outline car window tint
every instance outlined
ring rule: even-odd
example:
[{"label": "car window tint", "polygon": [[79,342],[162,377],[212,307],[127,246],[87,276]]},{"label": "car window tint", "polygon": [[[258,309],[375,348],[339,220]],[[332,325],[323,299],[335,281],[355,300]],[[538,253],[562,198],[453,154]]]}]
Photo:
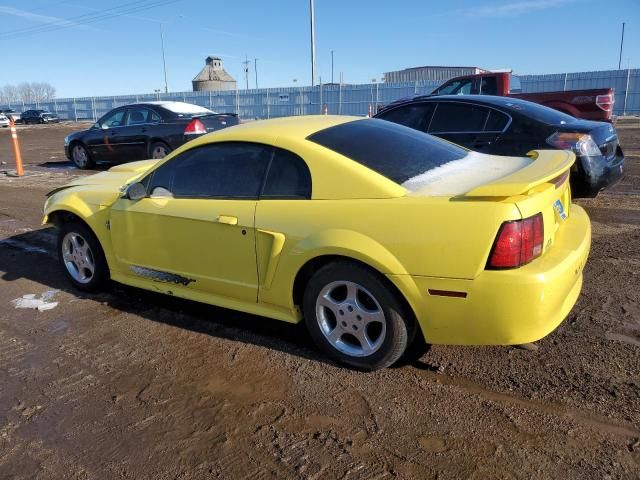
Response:
[{"label": "car window tint", "polygon": [[109,114],[105,117],[100,122],[102,126],[112,127],[121,126],[123,125],[123,119],[125,110],[119,110]]},{"label": "car window tint", "polygon": [[395,182],[401,184],[410,178],[442,165],[450,161],[460,159],[468,155],[466,150],[448,142],[404,126],[378,119],[366,119],[348,122],[325,129],[310,135],[307,139],[334,151],[375,171]]},{"label": "car window tint", "polygon": [[486,95],[497,95],[497,82],[496,77],[481,77],[481,94]]},{"label": "car window tint", "polygon": [[473,79],[463,79],[461,80],[454,81],[450,84],[439,88],[433,93],[440,95],[455,94],[464,95],[472,93]]},{"label": "car window tint", "polygon": [[161,121],[161,118],[159,114],[153,111],[151,111],[151,122],[152,122],[156,123]]},{"label": "car window tint", "polygon": [[164,191],[163,197],[168,191],[174,197],[217,198],[257,198],[271,154],[271,148],[257,144],[234,142],[202,146],[186,151],[161,166],[153,173],[148,190],[152,196]]},{"label": "car window tint", "polygon": [[485,108],[463,103],[439,103],[436,109],[429,128],[429,133],[477,132],[482,131],[487,113],[487,109]]},{"label": "car window tint", "polygon": [[412,128],[419,130],[426,130],[429,121],[433,110],[433,104],[429,103],[423,103],[421,104],[413,104],[395,108],[376,117]]},{"label": "car window tint", "polygon": [[129,113],[127,119],[127,125],[136,125],[143,124],[148,122],[149,115],[150,113],[148,109],[142,108],[130,108]]},{"label": "car window tint", "polygon": [[270,198],[307,199],[311,198],[311,176],[308,167],[303,159],[296,155],[288,151],[276,148],[267,174],[261,198]]},{"label": "car window tint", "polygon": [[506,126],[509,120],[509,118],[506,114],[490,109],[489,114],[485,127],[485,131],[492,132],[501,132]]}]

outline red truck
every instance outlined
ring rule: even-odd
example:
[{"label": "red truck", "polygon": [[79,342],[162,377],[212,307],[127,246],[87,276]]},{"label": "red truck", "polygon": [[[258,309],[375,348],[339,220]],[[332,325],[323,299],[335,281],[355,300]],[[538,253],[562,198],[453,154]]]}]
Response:
[{"label": "red truck", "polygon": [[457,77],[449,80],[433,91],[432,95],[480,94],[485,95],[510,96],[541,104],[578,118],[590,120],[611,122],[612,112],[614,101],[614,88],[608,88],[531,93],[521,93],[520,79],[506,72],[490,72],[480,74]]}]

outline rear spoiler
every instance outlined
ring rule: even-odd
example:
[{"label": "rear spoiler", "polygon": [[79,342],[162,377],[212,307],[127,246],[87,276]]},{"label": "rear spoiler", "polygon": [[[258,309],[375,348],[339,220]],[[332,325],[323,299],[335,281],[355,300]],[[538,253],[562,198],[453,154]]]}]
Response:
[{"label": "rear spoiler", "polygon": [[569,151],[553,150],[534,150],[527,153],[527,156],[535,160],[531,164],[513,173],[475,188],[465,194],[464,197],[507,197],[525,194],[535,187],[543,183],[550,182],[568,171],[575,161],[575,154]]}]

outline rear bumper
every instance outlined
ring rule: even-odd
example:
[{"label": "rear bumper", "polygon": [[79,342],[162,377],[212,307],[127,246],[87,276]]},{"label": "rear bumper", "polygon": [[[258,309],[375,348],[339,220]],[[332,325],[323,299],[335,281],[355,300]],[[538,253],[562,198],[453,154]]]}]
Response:
[{"label": "rear bumper", "polygon": [[573,194],[576,198],[581,196],[590,197],[594,197],[602,190],[612,186],[621,179],[624,173],[624,154],[619,146],[616,155],[609,163],[603,156],[593,157],[581,157],[582,176],[578,176],[572,184]]},{"label": "rear bumper", "polygon": [[[426,341],[433,344],[492,345],[522,344],[538,340],[556,329],[574,306],[582,287],[582,272],[589,252],[591,241],[591,230],[590,221],[585,211],[577,205],[572,205],[569,216],[556,234],[554,245],[540,258],[523,267],[511,270],[494,271],[486,270],[473,280],[451,279],[411,276],[413,296],[407,299],[414,309]],[[465,292],[467,297],[454,297],[429,294],[430,290]],[[392,275],[392,280],[399,285],[406,280]]]}]

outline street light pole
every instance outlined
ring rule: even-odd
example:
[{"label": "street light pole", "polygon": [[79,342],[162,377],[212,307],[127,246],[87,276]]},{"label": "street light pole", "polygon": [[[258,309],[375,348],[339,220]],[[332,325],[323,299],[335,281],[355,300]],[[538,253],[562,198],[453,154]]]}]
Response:
[{"label": "street light pole", "polygon": [[163,23],[160,23],[161,48],[162,52],[163,69],[164,73],[165,93],[166,94],[168,94],[167,71],[166,66],[165,52],[164,45],[164,27]]},{"label": "street light pole", "polygon": [[621,62],[623,49],[624,37],[625,23],[627,22],[622,22],[622,29],[621,40],[619,57],[619,61],[618,70],[622,69],[621,68]]},{"label": "street light pole", "polygon": [[333,85],[334,81],[334,50],[331,50],[331,82]]},{"label": "street light pole", "polygon": [[316,68],[315,55],[315,31],[314,8],[314,0],[310,0],[310,13],[311,47],[311,86],[313,87],[315,84],[315,72]]},{"label": "street light pole", "polygon": [[258,89],[258,79],[257,62],[257,58],[254,58],[254,62],[255,80],[255,88]]}]

